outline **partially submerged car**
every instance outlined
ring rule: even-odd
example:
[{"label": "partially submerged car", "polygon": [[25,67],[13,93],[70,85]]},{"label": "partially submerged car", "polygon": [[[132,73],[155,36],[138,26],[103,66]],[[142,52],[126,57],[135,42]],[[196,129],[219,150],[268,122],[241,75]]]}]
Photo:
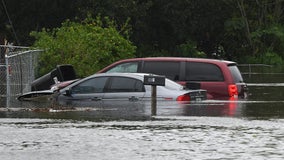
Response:
[{"label": "partially submerged car", "polygon": [[203,89],[207,91],[208,95],[208,99],[221,100],[228,100],[236,98],[247,98],[248,90],[246,83],[244,82],[241,74],[237,66],[237,63],[231,61],[211,59],[199,58],[168,57],[149,57],[145,58],[138,58],[126,59],[118,61],[102,69],[97,73],[127,72],[140,73],[149,73],[161,75],[165,75],[166,77],[183,85],[191,89]]},{"label": "partially submerged car", "polygon": [[77,77],[75,71],[75,70],[72,65],[68,64],[63,64],[65,65],[58,65],[50,72],[42,76],[35,80],[31,83],[31,91],[36,91],[49,90],[51,86],[59,82],[63,83],[62,82],[72,81],[76,79],[77,79]]},{"label": "partially submerged car", "polygon": [[54,92],[59,90],[65,87],[78,80],[79,80],[76,75],[75,70],[72,65],[68,64],[65,64],[61,65],[57,65],[55,69],[54,69],[50,72],[38,78],[31,83],[31,91],[23,94],[16,98],[21,101],[44,101],[52,99],[52,94],[53,96]]},{"label": "partially submerged car", "polygon": [[23,94],[16,98],[20,101],[40,101],[38,102],[43,101],[50,101],[52,98],[53,93],[54,95],[54,91],[52,90],[43,90],[39,91],[33,91],[26,93]]},{"label": "partially submerged car", "polygon": [[[112,101],[110,102],[115,103],[118,101],[132,102],[149,101],[151,100],[151,92],[152,86],[144,83],[144,77],[151,74],[135,73],[102,73],[100,74],[95,74],[85,78],[77,81],[69,85],[55,93],[55,101],[62,105],[98,105],[107,101]],[[156,86],[157,92],[157,101],[174,101],[193,102],[205,100],[207,99],[207,94],[206,90],[198,89],[200,90],[187,90],[181,85],[171,80],[166,78],[164,86]]]}]

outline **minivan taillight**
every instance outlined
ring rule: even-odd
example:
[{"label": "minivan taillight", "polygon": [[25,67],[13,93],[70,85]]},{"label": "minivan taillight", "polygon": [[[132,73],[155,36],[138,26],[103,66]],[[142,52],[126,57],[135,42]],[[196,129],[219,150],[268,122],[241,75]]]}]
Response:
[{"label": "minivan taillight", "polygon": [[232,97],[236,95],[237,97],[238,95],[238,89],[236,85],[232,84],[228,86],[228,92],[230,97]]},{"label": "minivan taillight", "polygon": [[176,100],[177,101],[190,101],[190,96],[188,95],[180,95],[182,96],[178,96]]}]

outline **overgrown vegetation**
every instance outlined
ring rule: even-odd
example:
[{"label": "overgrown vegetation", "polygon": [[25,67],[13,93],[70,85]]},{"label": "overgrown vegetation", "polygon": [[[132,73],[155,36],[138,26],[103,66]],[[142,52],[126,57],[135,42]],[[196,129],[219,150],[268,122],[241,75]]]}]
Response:
[{"label": "overgrown vegetation", "polygon": [[[118,30],[113,21],[106,17],[102,19],[99,15],[94,19],[90,17],[81,22],[73,22],[68,20],[63,23],[61,27],[50,30],[48,29],[44,29],[40,32],[33,32],[30,34],[36,38],[36,40],[33,47],[44,49],[44,53],[40,57],[40,75],[44,74],[50,71],[59,64],[71,64],[75,67],[76,71],[79,76],[86,76],[92,74],[109,64],[120,59],[134,57],[136,47],[128,40],[128,30],[124,27]],[[126,22],[124,26],[128,26]]]}]

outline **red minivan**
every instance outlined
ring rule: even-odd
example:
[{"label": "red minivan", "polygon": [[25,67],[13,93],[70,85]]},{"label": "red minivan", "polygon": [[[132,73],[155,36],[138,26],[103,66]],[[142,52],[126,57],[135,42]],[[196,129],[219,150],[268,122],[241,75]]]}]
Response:
[{"label": "red minivan", "polygon": [[146,58],[136,58],[121,60],[114,63],[97,72],[99,73],[110,72],[128,72],[151,73],[161,75],[165,75],[166,77],[175,81],[185,86],[190,89],[205,89],[209,95],[207,99],[226,100],[241,98],[247,98],[247,93],[248,89],[246,83],[244,83],[242,76],[235,62],[215,59],[195,58],[169,57],[150,57]]}]

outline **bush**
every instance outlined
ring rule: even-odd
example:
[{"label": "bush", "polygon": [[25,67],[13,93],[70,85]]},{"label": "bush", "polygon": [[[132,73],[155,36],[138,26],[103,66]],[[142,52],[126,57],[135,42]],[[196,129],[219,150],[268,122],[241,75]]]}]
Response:
[{"label": "bush", "polygon": [[255,56],[248,56],[244,57],[242,62],[240,63],[246,63],[259,64],[276,65],[283,65],[284,63],[283,59],[276,53],[268,51],[262,55],[257,57]]},{"label": "bush", "polygon": [[[51,30],[43,28],[41,32],[32,32],[30,36],[34,36],[36,40],[33,46],[44,50],[44,53],[40,55],[40,65],[39,74],[42,75],[49,72],[59,64],[69,64],[73,65],[79,78],[92,74],[111,63],[120,59],[129,58],[133,57],[136,49],[128,39],[128,30],[123,27],[119,30],[118,30],[113,21],[109,20],[107,17],[102,20],[100,16],[96,16],[96,20],[90,17],[81,22],[72,22],[68,20],[65,21],[60,28],[55,28]],[[125,26],[127,26],[126,22]]]},{"label": "bush", "polygon": [[283,61],[281,57],[277,54],[273,52],[266,52],[262,58],[263,60],[261,61],[265,64],[276,65],[283,65]]},{"label": "bush", "polygon": [[183,57],[193,57],[197,58],[197,57],[201,58],[205,58],[206,56],[207,55],[203,52],[198,51],[197,48],[196,44],[195,43],[190,41],[191,42],[187,42],[178,46],[177,47],[178,54]]}]

